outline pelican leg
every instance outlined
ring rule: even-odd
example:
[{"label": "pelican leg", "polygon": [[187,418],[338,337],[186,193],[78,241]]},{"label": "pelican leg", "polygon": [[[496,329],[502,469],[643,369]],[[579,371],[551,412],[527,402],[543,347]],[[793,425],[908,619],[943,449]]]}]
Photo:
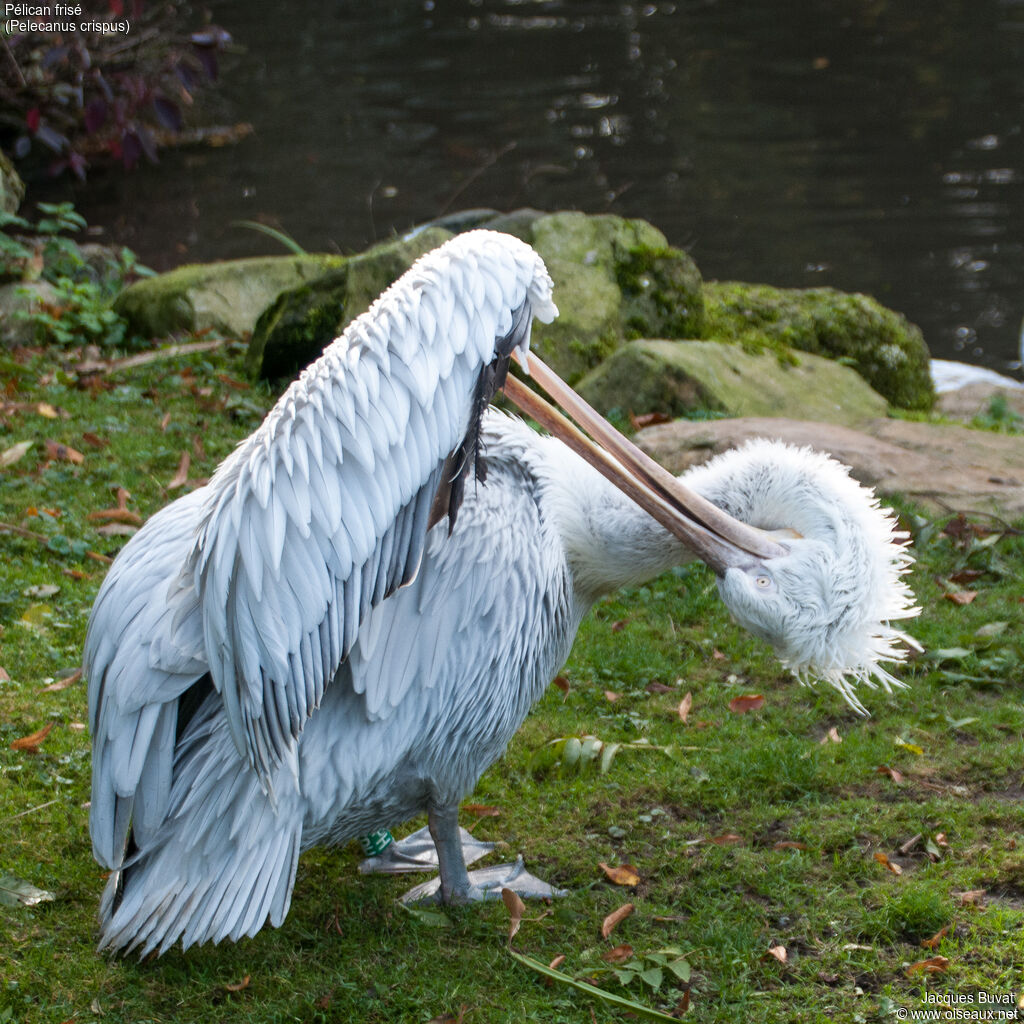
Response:
[{"label": "pelican leg", "polygon": [[471,902],[483,899],[484,895],[479,888],[471,884],[464,858],[458,822],[458,804],[441,807],[431,807],[428,811],[428,827],[436,848],[440,875],[439,901],[446,904]]}]

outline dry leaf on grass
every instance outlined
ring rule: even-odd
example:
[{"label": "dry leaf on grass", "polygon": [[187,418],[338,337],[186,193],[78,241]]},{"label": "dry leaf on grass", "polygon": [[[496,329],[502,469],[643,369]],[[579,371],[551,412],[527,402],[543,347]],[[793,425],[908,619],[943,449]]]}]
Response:
[{"label": "dry leaf on grass", "polygon": [[746,713],[751,711],[760,709],[765,703],[765,698],[761,695],[742,695],[732,699],[728,705],[729,710],[734,713]]},{"label": "dry leaf on grass", "polygon": [[621,695],[613,691],[609,690],[603,691],[605,697],[608,702],[613,703],[619,700]]},{"label": "dry leaf on grass", "polygon": [[0,453],[0,468],[5,468],[19,461],[28,451],[33,445],[33,441],[23,441],[17,443]]},{"label": "dry leaf on grass", "polygon": [[969,906],[980,907],[984,905],[984,898],[987,892],[984,888],[974,890],[959,892],[953,892],[952,896],[960,906]]},{"label": "dry leaf on grass", "polygon": [[949,969],[950,960],[942,955],[937,955],[915,963],[907,968],[906,973],[908,976],[918,972],[930,974],[944,972]]},{"label": "dry leaf on grass", "polygon": [[629,887],[634,887],[640,883],[640,878],[635,867],[628,864],[612,867],[603,862],[598,862],[608,879],[617,885]]},{"label": "dry leaf on grass", "polygon": [[634,953],[633,947],[628,944],[621,944],[609,950],[602,954],[602,959],[609,963],[617,964],[622,963],[632,958]]},{"label": "dry leaf on grass", "polygon": [[177,471],[167,485],[167,490],[173,490],[183,486],[187,483],[191,460],[191,455],[187,450],[182,452]]},{"label": "dry leaf on grass", "polygon": [[553,681],[553,685],[560,689],[565,697],[567,697],[570,691],[570,684],[567,678],[559,674]]},{"label": "dry leaf on grass", "polygon": [[949,592],[944,594],[945,599],[962,606],[969,604],[977,597],[978,592],[969,590]]},{"label": "dry leaf on grass", "polygon": [[819,742],[822,746],[830,743],[839,744],[843,742],[836,728],[832,727],[825,736],[823,736]]},{"label": "dry leaf on grass", "polygon": [[788,960],[788,954],[786,948],[781,945],[772,945],[767,951],[761,959],[769,957],[773,958],[782,964],[786,964]]},{"label": "dry leaf on grass", "polygon": [[888,870],[895,875],[902,875],[903,869],[901,866],[891,861],[885,853],[877,851],[874,855],[874,859]]},{"label": "dry leaf on grass", "polygon": [[943,928],[930,938],[921,941],[920,945],[924,948],[933,950],[937,948],[941,942],[951,931],[955,924],[950,924]]},{"label": "dry leaf on grass", "polygon": [[793,841],[778,841],[773,846],[773,850],[777,851],[788,850],[797,850],[804,851],[808,850],[808,846],[804,843]]},{"label": "dry leaf on grass", "polygon": [[249,987],[251,979],[251,975],[247,975],[239,982],[225,984],[224,988],[230,992],[239,992]]},{"label": "dry leaf on grass", "polygon": [[51,721],[34,733],[14,740],[10,745],[11,749],[20,750],[33,754],[38,753],[40,745],[46,738],[52,730],[54,723]]},{"label": "dry leaf on grass", "polygon": [[898,784],[902,782],[904,777],[902,773],[895,769],[886,765],[876,767],[875,771],[876,773],[886,775],[894,782]]},{"label": "dry leaf on grass", "polygon": [[48,457],[53,460],[60,461],[66,461],[76,465],[80,465],[84,463],[85,459],[84,455],[77,450],[67,445],[50,440],[45,441],[45,449]]},{"label": "dry leaf on grass", "polygon": [[735,833],[728,832],[713,837],[709,837],[706,841],[713,844],[722,846],[733,845],[744,842],[742,836]]},{"label": "dry leaf on grass", "polygon": [[525,906],[519,895],[509,888],[502,888],[501,896],[510,916],[508,939],[510,941],[519,930]]},{"label": "dry leaf on grass", "polygon": [[465,804],[461,809],[479,818],[490,817],[499,817],[501,813],[498,806],[477,804]]},{"label": "dry leaf on grass", "polygon": [[55,680],[54,682],[41,688],[41,692],[58,692],[68,688],[80,681],[83,674],[82,669],[78,668],[73,672],[63,678]]},{"label": "dry leaf on grass", "polygon": [[689,713],[692,707],[692,692],[687,692],[681,701],[678,707],[678,716],[683,724],[687,723]]},{"label": "dry leaf on grass", "polygon": [[605,917],[602,923],[601,930],[601,934],[603,938],[608,938],[612,931],[625,919],[634,912],[634,905],[631,903],[626,903]]}]

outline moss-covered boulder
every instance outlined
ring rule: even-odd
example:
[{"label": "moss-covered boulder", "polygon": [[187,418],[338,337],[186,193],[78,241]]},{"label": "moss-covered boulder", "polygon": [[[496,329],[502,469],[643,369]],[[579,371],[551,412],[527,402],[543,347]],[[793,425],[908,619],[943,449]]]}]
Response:
[{"label": "moss-covered boulder", "polygon": [[825,358],[803,353],[786,358],[771,350],[753,354],[737,344],[703,341],[678,342],[643,340],[626,344],[578,383],[578,391],[601,412],[645,413],[660,412],[675,418],[706,410],[732,416],[783,416],[796,419],[815,419],[853,426],[887,413],[887,403],[853,369]]},{"label": "moss-covered boulder", "polygon": [[342,257],[319,255],[297,255],[278,257],[262,257],[183,266],[172,271],[136,282],[117,297],[113,309],[127,320],[132,331],[145,337],[165,337],[172,334],[209,330],[228,337],[242,337],[252,331],[260,315],[280,293],[312,280],[344,262]]},{"label": "moss-covered boulder", "polygon": [[630,338],[642,337],[685,338],[700,334],[704,320],[700,273],[688,255],[669,246],[663,234],[645,221],[573,212],[546,214],[526,208],[504,215],[485,210],[466,211],[417,228],[402,238],[382,244],[348,260],[343,269],[328,273],[321,282],[307,281],[283,295],[268,309],[253,332],[249,358],[250,369],[264,377],[292,376],[419,257],[459,231],[480,227],[512,233],[532,245],[545,261],[554,282],[554,297],[561,314],[551,325],[534,324],[533,346],[567,380],[575,382]]},{"label": "moss-covered boulder", "polygon": [[9,157],[0,149],[0,211],[12,214],[16,213],[24,197],[25,191],[25,186]]},{"label": "moss-covered boulder", "polygon": [[708,282],[704,284],[705,338],[738,341],[755,351],[766,345],[780,345],[848,362],[879,393],[893,405],[904,409],[929,410],[934,402],[934,391],[929,370],[929,353],[920,330],[900,315],[865,295],[846,293],[831,288],[787,289],[733,282]]},{"label": "moss-covered boulder", "polygon": [[531,221],[529,241],[544,259],[554,282],[554,297],[560,316],[550,325],[535,324],[533,344],[542,357],[573,384],[630,338],[645,337],[686,338],[700,335],[704,320],[700,276],[695,264],[685,253],[669,246],[663,234],[644,220],[561,211]]},{"label": "moss-covered boulder", "polygon": [[262,313],[254,327],[247,357],[247,367],[254,375],[267,379],[292,377],[321,354],[324,347],[337,337],[348,323],[362,312],[420,256],[441,244],[452,235],[439,227],[428,227],[401,238],[382,243],[359,255],[342,261],[340,265],[301,285],[282,292]]}]

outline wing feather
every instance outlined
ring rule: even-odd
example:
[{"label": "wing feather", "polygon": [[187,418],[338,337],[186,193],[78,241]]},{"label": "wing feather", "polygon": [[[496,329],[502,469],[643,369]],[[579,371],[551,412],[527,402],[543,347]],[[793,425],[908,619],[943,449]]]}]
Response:
[{"label": "wing feather", "polygon": [[348,653],[368,612],[410,579],[420,562],[430,507],[444,461],[468,433],[478,403],[478,378],[491,363],[528,344],[529,320],[554,316],[549,278],[541,260],[524,242],[491,231],[462,234],[420,261],[364,314],[292,385],[258,430],[222,465],[211,481],[187,575],[200,600],[204,641],[214,685],[222,695],[231,735],[264,782],[293,747],[305,720],[319,704],[326,685]]}]

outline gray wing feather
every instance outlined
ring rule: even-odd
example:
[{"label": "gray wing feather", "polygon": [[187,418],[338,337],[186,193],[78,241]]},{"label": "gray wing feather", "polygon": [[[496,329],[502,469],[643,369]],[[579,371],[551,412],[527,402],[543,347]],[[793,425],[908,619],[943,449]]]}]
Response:
[{"label": "gray wing feather", "polygon": [[[348,652],[367,611],[410,580],[423,554],[423,522],[444,460],[467,433],[478,375],[496,356],[496,345],[509,336],[526,345],[531,315],[551,318],[550,281],[539,257],[522,242],[488,231],[462,234],[420,261],[295,382],[258,430],[221,467],[211,481],[196,544],[188,568],[200,599],[205,648],[235,743],[265,781],[295,742],[304,722],[321,701],[325,685]],[[331,641],[330,659],[315,655],[326,635]]]}]

